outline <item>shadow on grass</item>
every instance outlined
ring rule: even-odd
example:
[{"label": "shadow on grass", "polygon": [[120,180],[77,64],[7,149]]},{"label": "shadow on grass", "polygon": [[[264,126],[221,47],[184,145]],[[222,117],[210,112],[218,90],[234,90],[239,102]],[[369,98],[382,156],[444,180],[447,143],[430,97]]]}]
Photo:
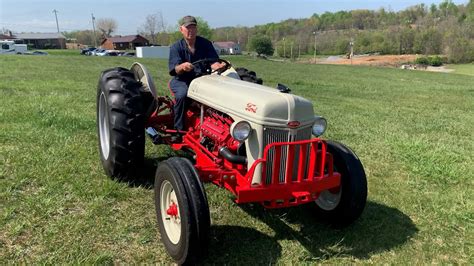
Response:
[{"label": "shadow on grass", "polygon": [[261,264],[257,262],[264,262],[267,264],[274,264],[281,255],[281,247],[277,241],[272,237],[258,231],[252,228],[226,225],[211,225],[209,250],[205,260],[204,259],[203,264],[227,264],[250,265]]},{"label": "shadow on grass", "polygon": [[[281,210],[266,210],[259,205],[243,205],[242,209],[252,216],[262,221],[274,230],[276,236],[270,237],[252,229],[238,227],[214,226],[210,227],[215,231],[213,240],[211,237],[211,249],[209,258],[214,258],[213,263],[223,262],[228,263],[248,260],[256,264],[276,262],[281,254],[281,248],[278,242],[282,240],[297,241],[307,250],[296,254],[289,260],[305,262],[323,261],[331,258],[351,256],[360,259],[367,259],[378,253],[393,249],[406,243],[419,231],[409,217],[397,209],[373,202],[368,202],[363,214],[355,223],[344,229],[334,229],[327,224],[317,221],[317,217],[311,214],[310,206],[303,206]],[[223,253],[227,259],[215,257]],[[261,251],[269,253],[260,255]],[[214,246],[217,250],[213,251]]]},{"label": "shadow on grass", "polygon": [[143,187],[149,189],[153,189],[156,169],[158,165],[158,163],[165,160],[169,158],[168,156],[161,156],[163,157],[151,158],[145,158],[142,167],[139,169],[137,169],[137,177],[130,181],[128,181],[128,185],[131,187]]}]

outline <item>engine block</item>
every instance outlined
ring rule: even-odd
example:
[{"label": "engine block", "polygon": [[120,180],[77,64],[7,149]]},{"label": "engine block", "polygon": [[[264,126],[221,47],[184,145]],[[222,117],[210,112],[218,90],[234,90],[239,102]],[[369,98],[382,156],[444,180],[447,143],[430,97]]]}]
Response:
[{"label": "engine block", "polygon": [[234,151],[238,149],[239,142],[232,138],[230,131],[230,127],[233,122],[233,120],[228,116],[211,109],[207,109],[205,113],[203,121],[201,127],[201,132],[203,136],[211,140],[214,144],[214,149],[226,146],[229,150]]}]

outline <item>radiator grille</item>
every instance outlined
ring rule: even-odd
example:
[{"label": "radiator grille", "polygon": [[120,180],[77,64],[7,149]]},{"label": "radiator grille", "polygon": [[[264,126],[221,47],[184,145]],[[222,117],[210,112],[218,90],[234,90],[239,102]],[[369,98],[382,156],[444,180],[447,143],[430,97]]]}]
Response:
[{"label": "radiator grille", "polygon": [[[290,142],[302,140],[306,140],[311,138],[311,127],[308,127],[295,130],[286,129],[270,128],[264,128],[264,134],[263,149],[269,144],[276,142]],[[288,159],[293,160],[293,164],[294,166],[298,165],[300,155],[299,146],[295,147],[294,158],[287,158],[288,154],[288,147],[284,146],[281,151],[281,159],[279,167],[279,182],[284,184],[285,178],[286,168]],[[270,185],[273,168],[273,166],[275,155],[275,151],[272,147],[269,152],[266,170],[266,178],[265,183]],[[298,167],[293,167],[291,180],[296,180],[298,171]],[[308,176],[306,174],[309,157],[307,153],[305,157],[306,161],[304,163],[304,176]],[[309,147],[305,150],[309,153]]]}]

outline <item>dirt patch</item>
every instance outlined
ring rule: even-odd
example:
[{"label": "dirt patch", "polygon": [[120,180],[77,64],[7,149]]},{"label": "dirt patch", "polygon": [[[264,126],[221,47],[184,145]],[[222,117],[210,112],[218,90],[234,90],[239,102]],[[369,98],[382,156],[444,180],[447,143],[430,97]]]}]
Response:
[{"label": "dirt patch", "polygon": [[[353,65],[381,66],[398,67],[406,63],[414,62],[418,55],[357,55],[352,58],[352,60],[344,57],[337,57],[332,56],[326,59],[318,59],[316,63],[321,64]],[[310,61],[314,61],[313,59]]]}]

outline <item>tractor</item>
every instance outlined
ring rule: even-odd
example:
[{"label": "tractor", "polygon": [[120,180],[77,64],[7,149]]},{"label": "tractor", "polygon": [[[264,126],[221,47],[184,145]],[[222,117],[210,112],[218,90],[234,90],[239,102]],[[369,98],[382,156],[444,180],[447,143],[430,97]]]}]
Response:
[{"label": "tractor", "polygon": [[[179,154],[187,155],[172,157],[158,163],[154,183],[154,198],[158,225],[161,239],[168,254],[179,264],[197,263],[206,252],[210,227],[210,215],[207,197],[203,183],[210,182],[231,192],[237,204],[258,203],[269,209],[286,208],[307,204],[313,205],[314,213],[328,221],[334,226],[341,227],[351,224],[360,216],[365,206],[367,197],[367,184],[365,172],[359,159],[353,151],[341,143],[321,138],[327,127],[326,119],[314,113],[313,104],[308,100],[293,94],[287,86],[280,84],[275,88],[266,86],[251,72],[237,72],[227,60],[219,59],[225,66],[215,72],[210,67],[215,60],[205,59],[192,63],[198,76],[190,83],[185,117],[185,130],[179,131],[173,127],[173,98],[157,91],[149,71],[141,63],[135,63],[128,69],[119,67],[103,71],[99,79],[97,93],[97,125],[100,159],[106,174],[112,178],[131,181],[144,162],[145,140],[148,136],[155,145],[168,145]],[[182,138],[172,138],[178,133]]]}]

